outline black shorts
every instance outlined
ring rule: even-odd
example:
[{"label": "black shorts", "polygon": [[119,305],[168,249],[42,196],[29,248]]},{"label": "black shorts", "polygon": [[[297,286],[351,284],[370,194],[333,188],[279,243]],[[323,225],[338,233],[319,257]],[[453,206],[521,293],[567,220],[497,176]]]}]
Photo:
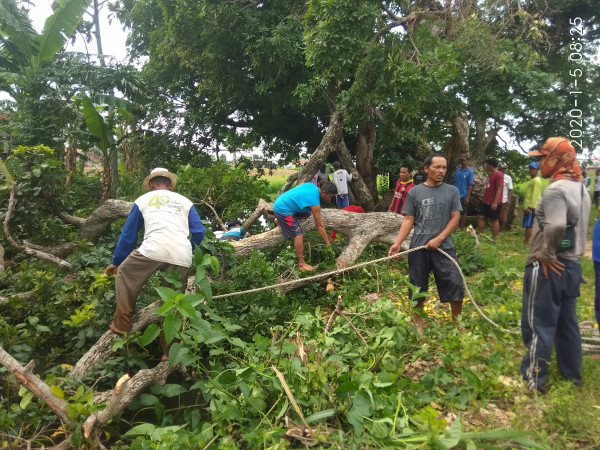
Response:
[{"label": "black shorts", "polygon": [[600,197],[600,191],[598,191],[594,190],[593,198],[594,200]]},{"label": "black shorts", "polygon": [[483,216],[491,220],[498,220],[500,211],[501,205],[497,206],[496,210],[492,210],[490,204],[488,204],[481,202],[479,208],[478,215]]},{"label": "black shorts", "polygon": [[310,217],[311,213],[310,212],[305,214],[301,213],[297,213],[293,215],[287,215],[285,216],[274,211],[274,214],[278,221],[282,233],[285,238],[292,238],[299,235],[303,235],[303,231],[298,223],[298,219],[304,219]]},{"label": "black shorts", "polygon": [[[441,302],[463,302],[464,290],[461,276],[459,272],[452,262],[444,255],[436,250],[427,250],[423,249],[408,254],[409,275],[410,283],[420,288],[421,292],[428,292],[429,273],[433,271],[435,281]],[[444,250],[457,262],[455,249]],[[419,299],[419,304],[425,300]]]},{"label": "black shorts", "polygon": [[461,215],[466,214],[467,214],[468,209],[469,205],[469,202],[466,201],[466,196],[465,198],[461,198],[460,200],[462,208]]}]

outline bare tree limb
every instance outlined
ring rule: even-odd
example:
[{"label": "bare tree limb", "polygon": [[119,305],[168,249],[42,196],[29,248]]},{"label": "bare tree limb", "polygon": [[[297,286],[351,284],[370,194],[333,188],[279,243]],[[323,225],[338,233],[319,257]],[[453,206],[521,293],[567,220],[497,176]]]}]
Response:
[{"label": "bare tree limb", "polygon": [[272,214],[272,204],[269,203],[262,199],[259,199],[258,204],[254,211],[242,225],[244,229],[248,229],[250,227],[255,223],[258,218],[271,212]]},{"label": "bare tree limb", "polygon": [[216,211],[212,205],[205,201],[201,201],[201,203],[208,207],[213,213],[214,216],[219,225],[223,231],[227,231],[227,228],[224,223],[223,223],[221,218]]},{"label": "bare tree limb", "polygon": [[394,21],[383,27],[370,39],[372,43],[378,42],[381,37],[388,32],[397,27],[400,26],[408,25],[409,23],[413,23],[420,20],[429,19],[445,19],[445,11],[415,11],[404,17],[399,17],[394,15],[395,19]]},{"label": "bare tree limb", "polygon": [[18,382],[29,390],[39,399],[49,406],[60,419],[63,422],[73,426],[73,422],[68,417],[65,400],[56,397],[52,392],[50,387],[39,378],[32,373],[35,366],[34,362],[32,361],[24,367],[0,346],[0,363],[10,371],[15,377]]},{"label": "bare tree limb", "polygon": [[162,362],[152,369],[143,369],[138,372],[132,377],[126,380],[120,387],[111,391],[105,408],[101,411],[96,412],[89,416],[82,426],[83,432],[85,438],[93,437],[96,442],[99,442],[99,436],[102,428],[110,419],[123,410],[147,387],[153,384],[164,385],[169,374],[174,370],[176,366],[170,366],[168,362]]},{"label": "bare tree limb", "polygon": [[8,208],[5,217],[3,225],[5,235],[10,244],[22,251],[27,255],[56,264],[65,269],[72,270],[71,264],[50,254],[30,248],[29,246],[18,243],[12,236],[9,229],[9,223],[14,207],[14,202],[16,191],[16,183],[13,183],[12,185]]},{"label": "bare tree limb", "polygon": [[[111,347],[112,339],[118,335],[109,329],[97,341],[79,360],[75,365],[70,374],[70,377],[77,378],[84,376],[95,368],[99,362],[108,358],[113,352]],[[163,303],[161,299],[149,305],[135,313],[134,317],[132,318],[133,322],[131,333],[135,333],[144,329],[150,324],[160,322],[163,318],[154,314],[154,310]]]}]

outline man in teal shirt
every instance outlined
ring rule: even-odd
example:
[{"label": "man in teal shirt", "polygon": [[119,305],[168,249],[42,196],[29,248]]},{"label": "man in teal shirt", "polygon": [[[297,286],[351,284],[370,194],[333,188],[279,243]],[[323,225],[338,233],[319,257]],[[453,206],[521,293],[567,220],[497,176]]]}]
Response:
[{"label": "man in teal shirt", "polygon": [[299,264],[299,269],[305,271],[315,271],[314,267],[305,262],[303,246],[303,231],[297,219],[304,219],[313,215],[317,229],[327,246],[331,245],[321,218],[320,205],[321,201],[329,202],[333,196],[337,195],[337,188],[335,184],[326,180],[318,187],[311,183],[304,183],[282,194],[275,200],[273,209],[276,218],[276,222],[280,228],[285,238],[294,238],[294,245]]}]

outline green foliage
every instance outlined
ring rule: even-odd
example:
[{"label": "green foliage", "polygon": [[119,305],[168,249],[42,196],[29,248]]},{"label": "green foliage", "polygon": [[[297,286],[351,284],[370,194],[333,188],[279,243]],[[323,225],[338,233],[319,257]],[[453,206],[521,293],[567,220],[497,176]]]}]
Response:
[{"label": "green foliage", "polygon": [[[531,398],[517,380],[522,345],[518,336],[499,331],[477,316],[467,302],[458,328],[448,320],[445,305],[438,305],[434,284],[427,296],[425,307],[427,328],[420,340],[411,321],[412,312],[407,293],[406,261],[364,268],[335,277],[335,291],[326,291],[316,282],[288,294],[272,291],[215,299],[213,295],[273,284],[299,274],[294,251],[285,244],[270,254],[254,252],[249,258],[229,258],[225,272],[213,254],[222,254],[226,243],[208,241],[205,254],[197,251],[194,256],[195,293],[179,293],[182,280],[170,273],[162,276],[173,288],[159,287],[154,279],[139,297],[138,308],[156,299],[156,292],[165,301],[157,312],[165,318],[161,326],[155,323],[137,333],[112,340],[114,355],[80,383],[69,380],[67,363],[73,363],[107,327],[115,305],[112,278],[100,273],[107,260],[94,262],[97,269],[82,269],[72,283],[65,284],[57,271],[50,271],[40,263],[24,263],[18,269],[9,267],[0,279],[18,276],[11,286],[12,292],[35,291],[29,299],[8,296],[10,302],[1,305],[0,345],[21,361],[38,360],[55,395],[67,399],[69,417],[78,423],[102,405],[93,405],[89,386],[95,383],[94,390],[110,389],[125,370],[133,372],[151,365],[160,355],[158,340],[161,328],[171,345],[168,363],[182,365],[182,374],[170,378],[165,386],[152,386],[106,429],[110,445],[122,448],[204,447],[209,444],[224,448],[294,446],[285,437],[284,416],[301,423],[272,368],[278,368],[318,441],[346,448],[361,448],[376,445],[405,448],[512,447],[540,448],[557,429],[565,430],[557,442],[562,446],[575,441],[597,445],[594,382],[597,369],[591,360],[584,363],[585,392],[573,391],[553,366],[550,376],[554,387],[546,398]],[[523,238],[520,231],[502,234],[495,245],[486,242],[476,250],[468,233],[453,234],[463,268],[475,261],[467,281],[476,301],[490,318],[506,328],[514,328],[519,322],[523,255],[515,253],[514,240]],[[0,424],[12,433],[24,425],[42,425],[54,419],[51,411],[24,389],[20,391],[5,371],[0,377],[6,388],[0,415]],[[320,270],[334,268],[334,253],[321,245],[319,235],[306,235],[307,254]],[[387,253],[387,245],[373,244],[361,255],[361,261],[377,258]],[[342,311],[355,328],[339,316],[327,325],[339,297]],[[72,443],[84,445],[81,435],[74,433]],[[37,436],[38,445],[48,445],[46,436]],[[336,255],[345,242],[341,238],[336,241]],[[501,382],[501,377],[515,379],[515,385]],[[572,414],[575,405],[586,414]]]},{"label": "green foliage", "polygon": [[[54,217],[53,212],[60,204],[60,199],[64,193],[64,183],[65,175],[61,161],[54,158],[52,149],[43,146],[35,147],[20,147],[6,160],[6,167],[16,183],[13,215],[10,223],[13,230],[19,230],[19,237],[36,242],[45,242],[50,236],[57,242],[72,236],[73,229]],[[4,189],[3,197],[8,200],[10,185]]]},{"label": "green foliage", "polygon": [[454,244],[461,269],[465,275],[470,275],[482,271],[490,265],[489,257],[488,259],[475,244],[475,238],[467,233],[458,231],[452,234],[452,240]]},{"label": "green foliage", "polygon": [[[246,218],[254,209],[259,199],[264,197],[268,184],[257,175],[249,175],[241,166],[232,167],[220,161],[209,167],[201,169],[188,166],[180,167],[177,173],[178,178],[177,191],[186,196],[196,203],[206,203],[212,206],[219,216],[226,220],[233,218]],[[208,207],[198,206],[197,209],[202,217],[211,217],[215,214]]]}]

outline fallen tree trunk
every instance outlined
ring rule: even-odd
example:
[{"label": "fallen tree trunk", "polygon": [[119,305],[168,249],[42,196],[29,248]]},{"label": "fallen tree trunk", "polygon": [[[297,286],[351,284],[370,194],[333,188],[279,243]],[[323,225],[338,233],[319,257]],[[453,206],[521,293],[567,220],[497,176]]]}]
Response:
[{"label": "fallen tree trunk", "polygon": [[[403,217],[397,214],[385,212],[360,214],[336,209],[321,209],[321,215],[326,229],[332,229],[346,237],[349,242],[337,260],[341,266],[350,265],[354,263],[368,244],[372,242],[381,242],[392,245],[398,233]],[[239,241],[231,242],[237,255],[248,256],[253,250],[270,249],[275,248],[284,238],[280,230],[276,228],[267,232],[252,236]],[[307,219],[301,220],[300,224],[305,233],[317,230],[312,216]],[[272,211],[272,204],[267,204],[262,206],[264,211]],[[404,244],[408,245],[409,239]]]}]

